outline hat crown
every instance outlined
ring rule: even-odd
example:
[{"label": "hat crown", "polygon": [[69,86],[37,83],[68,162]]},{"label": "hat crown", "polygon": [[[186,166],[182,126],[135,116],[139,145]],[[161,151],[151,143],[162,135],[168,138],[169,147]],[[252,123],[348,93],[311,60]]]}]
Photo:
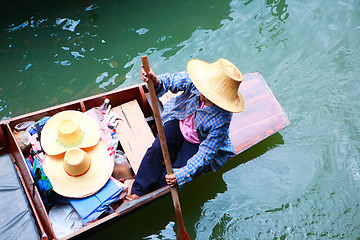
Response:
[{"label": "hat crown", "polygon": [[84,151],[78,148],[74,148],[67,151],[66,151],[63,164],[64,170],[71,176],[75,177],[80,176],[86,173],[89,169],[91,164],[91,160],[88,154]]},{"label": "hat crown", "polygon": [[42,147],[46,154],[51,155],[57,155],[66,152],[66,150],[77,147],[80,148],[86,148],[91,147],[95,145],[99,142],[100,138],[100,131],[98,122],[94,118],[87,114],[79,111],[73,110],[66,110],[58,113],[54,115],[47,121],[42,130],[41,137],[41,143]]},{"label": "hat crown", "polygon": [[61,121],[61,122],[58,129],[58,135],[57,137],[58,143],[64,146],[69,147],[76,147],[80,145],[84,138],[84,135],[79,126],[77,122],[72,119],[65,119]]},{"label": "hat crown", "polygon": [[234,64],[227,60],[222,58],[221,58],[217,61],[220,66],[221,69],[225,75],[233,80],[240,82],[242,81],[242,75],[240,71]]},{"label": "hat crown", "polygon": [[77,148],[70,148],[62,154],[56,155],[45,155],[43,163],[43,167],[44,171],[49,178],[55,192],[66,197],[77,198],[81,198],[89,196],[100,190],[108,181],[112,173],[114,166],[113,156],[110,155],[107,149],[108,145],[101,139],[96,145],[85,149]]}]

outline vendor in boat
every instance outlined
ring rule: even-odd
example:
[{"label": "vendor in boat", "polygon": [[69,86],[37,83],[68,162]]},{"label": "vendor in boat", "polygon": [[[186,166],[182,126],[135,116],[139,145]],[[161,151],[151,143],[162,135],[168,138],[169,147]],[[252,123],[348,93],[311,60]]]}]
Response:
[{"label": "vendor in boat", "polygon": [[147,151],[138,170],[129,198],[134,199],[168,184],[173,187],[178,185],[180,188],[210,167],[214,172],[224,165],[227,159],[235,155],[234,149],[229,137],[229,127],[232,117],[232,112],[240,112],[244,110],[244,101],[239,91],[239,87],[242,80],[242,74],[236,66],[226,59],[220,59],[213,63],[208,63],[201,60],[194,59],[187,62],[187,71],[173,74],[163,74],[158,76],[151,70],[147,75],[142,67],[141,71],[143,82],[153,81],[158,99],[168,91],[175,93],[183,92],[166,103],[161,117],[174,173],[167,175],[165,167],[160,142],[158,136]]}]

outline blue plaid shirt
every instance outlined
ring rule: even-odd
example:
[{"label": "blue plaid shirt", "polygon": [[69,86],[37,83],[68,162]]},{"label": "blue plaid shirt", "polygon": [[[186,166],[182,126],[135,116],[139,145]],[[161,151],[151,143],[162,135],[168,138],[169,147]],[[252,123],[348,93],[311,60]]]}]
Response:
[{"label": "blue plaid shirt", "polygon": [[204,171],[209,165],[214,172],[224,165],[228,158],[235,155],[235,151],[229,137],[229,127],[232,117],[232,113],[222,109],[215,105],[209,106],[205,108],[200,108],[199,99],[200,93],[193,84],[187,72],[182,72],[173,74],[164,74],[159,76],[160,82],[156,92],[158,98],[162,96],[168,91],[175,93],[183,90],[182,94],[169,100],[165,105],[162,115],[162,119],[163,123],[173,119],[183,120],[187,117],[195,113],[194,121],[197,133],[200,143],[198,152],[191,158],[187,161],[187,165],[181,168],[173,168],[180,189],[186,182],[191,181],[195,175]]}]

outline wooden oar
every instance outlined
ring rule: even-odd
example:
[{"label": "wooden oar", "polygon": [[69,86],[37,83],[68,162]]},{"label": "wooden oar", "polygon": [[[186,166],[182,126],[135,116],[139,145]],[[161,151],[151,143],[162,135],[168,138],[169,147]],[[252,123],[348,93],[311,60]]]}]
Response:
[{"label": "wooden oar", "polygon": [[[170,157],[167,146],[166,140],[158,106],[153,80],[150,80],[147,82],[154,114],[155,121],[157,129],[160,142],[166,168],[167,174],[172,174],[173,172]],[[190,239],[190,238],[185,228],[181,210],[178,194],[176,187],[172,187],[170,188],[174,206],[177,219],[178,226],[177,239],[179,240],[186,239]],[[142,61],[145,72],[149,75],[150,69],[147,56],[142,56]]]}]

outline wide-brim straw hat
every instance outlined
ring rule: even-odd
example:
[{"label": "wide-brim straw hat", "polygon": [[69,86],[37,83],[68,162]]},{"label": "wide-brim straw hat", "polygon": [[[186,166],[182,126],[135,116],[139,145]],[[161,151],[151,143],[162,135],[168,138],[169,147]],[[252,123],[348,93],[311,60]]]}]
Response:
[{"label": "wide-brim straw hat", "polygon": [[53,156],[51,155],[45,155],[43,163],[43,168],[51,183],[55,192],[63,196],[73,198],[83,198],[94,194],[102,188],[108,181],[112,173],[114,166],[113,156],[111,156],[107,150],[107,145],[101,141],[94,146],[86,149],[72,148],[62,154]]},{"label": "wide-brim straw hat", "polygon": [[239,91],[239,86],[243,79],[242,74],[238,68],[232,63],[225,59],[221,58],[213,63],[208,63],[204,61],[196,59],[192,59],[187,64],[187,70],[192,81],[198,90],[210,101],[221,108],[231,112],[240,112],[244,110],[244,101]]},{"label": "wide-brim straw hat", "polygon": [[85,148],[90,147],[95,145],[99,142],[100,138],[100,131],[98,123],[92,118],[86,114],[79,111],[69,110],[58,113],[54,115],[47,121],[42,130],[41,135],[41,145],[46,154],[51,155],[57,155],[62,153],[71,148]]}]

